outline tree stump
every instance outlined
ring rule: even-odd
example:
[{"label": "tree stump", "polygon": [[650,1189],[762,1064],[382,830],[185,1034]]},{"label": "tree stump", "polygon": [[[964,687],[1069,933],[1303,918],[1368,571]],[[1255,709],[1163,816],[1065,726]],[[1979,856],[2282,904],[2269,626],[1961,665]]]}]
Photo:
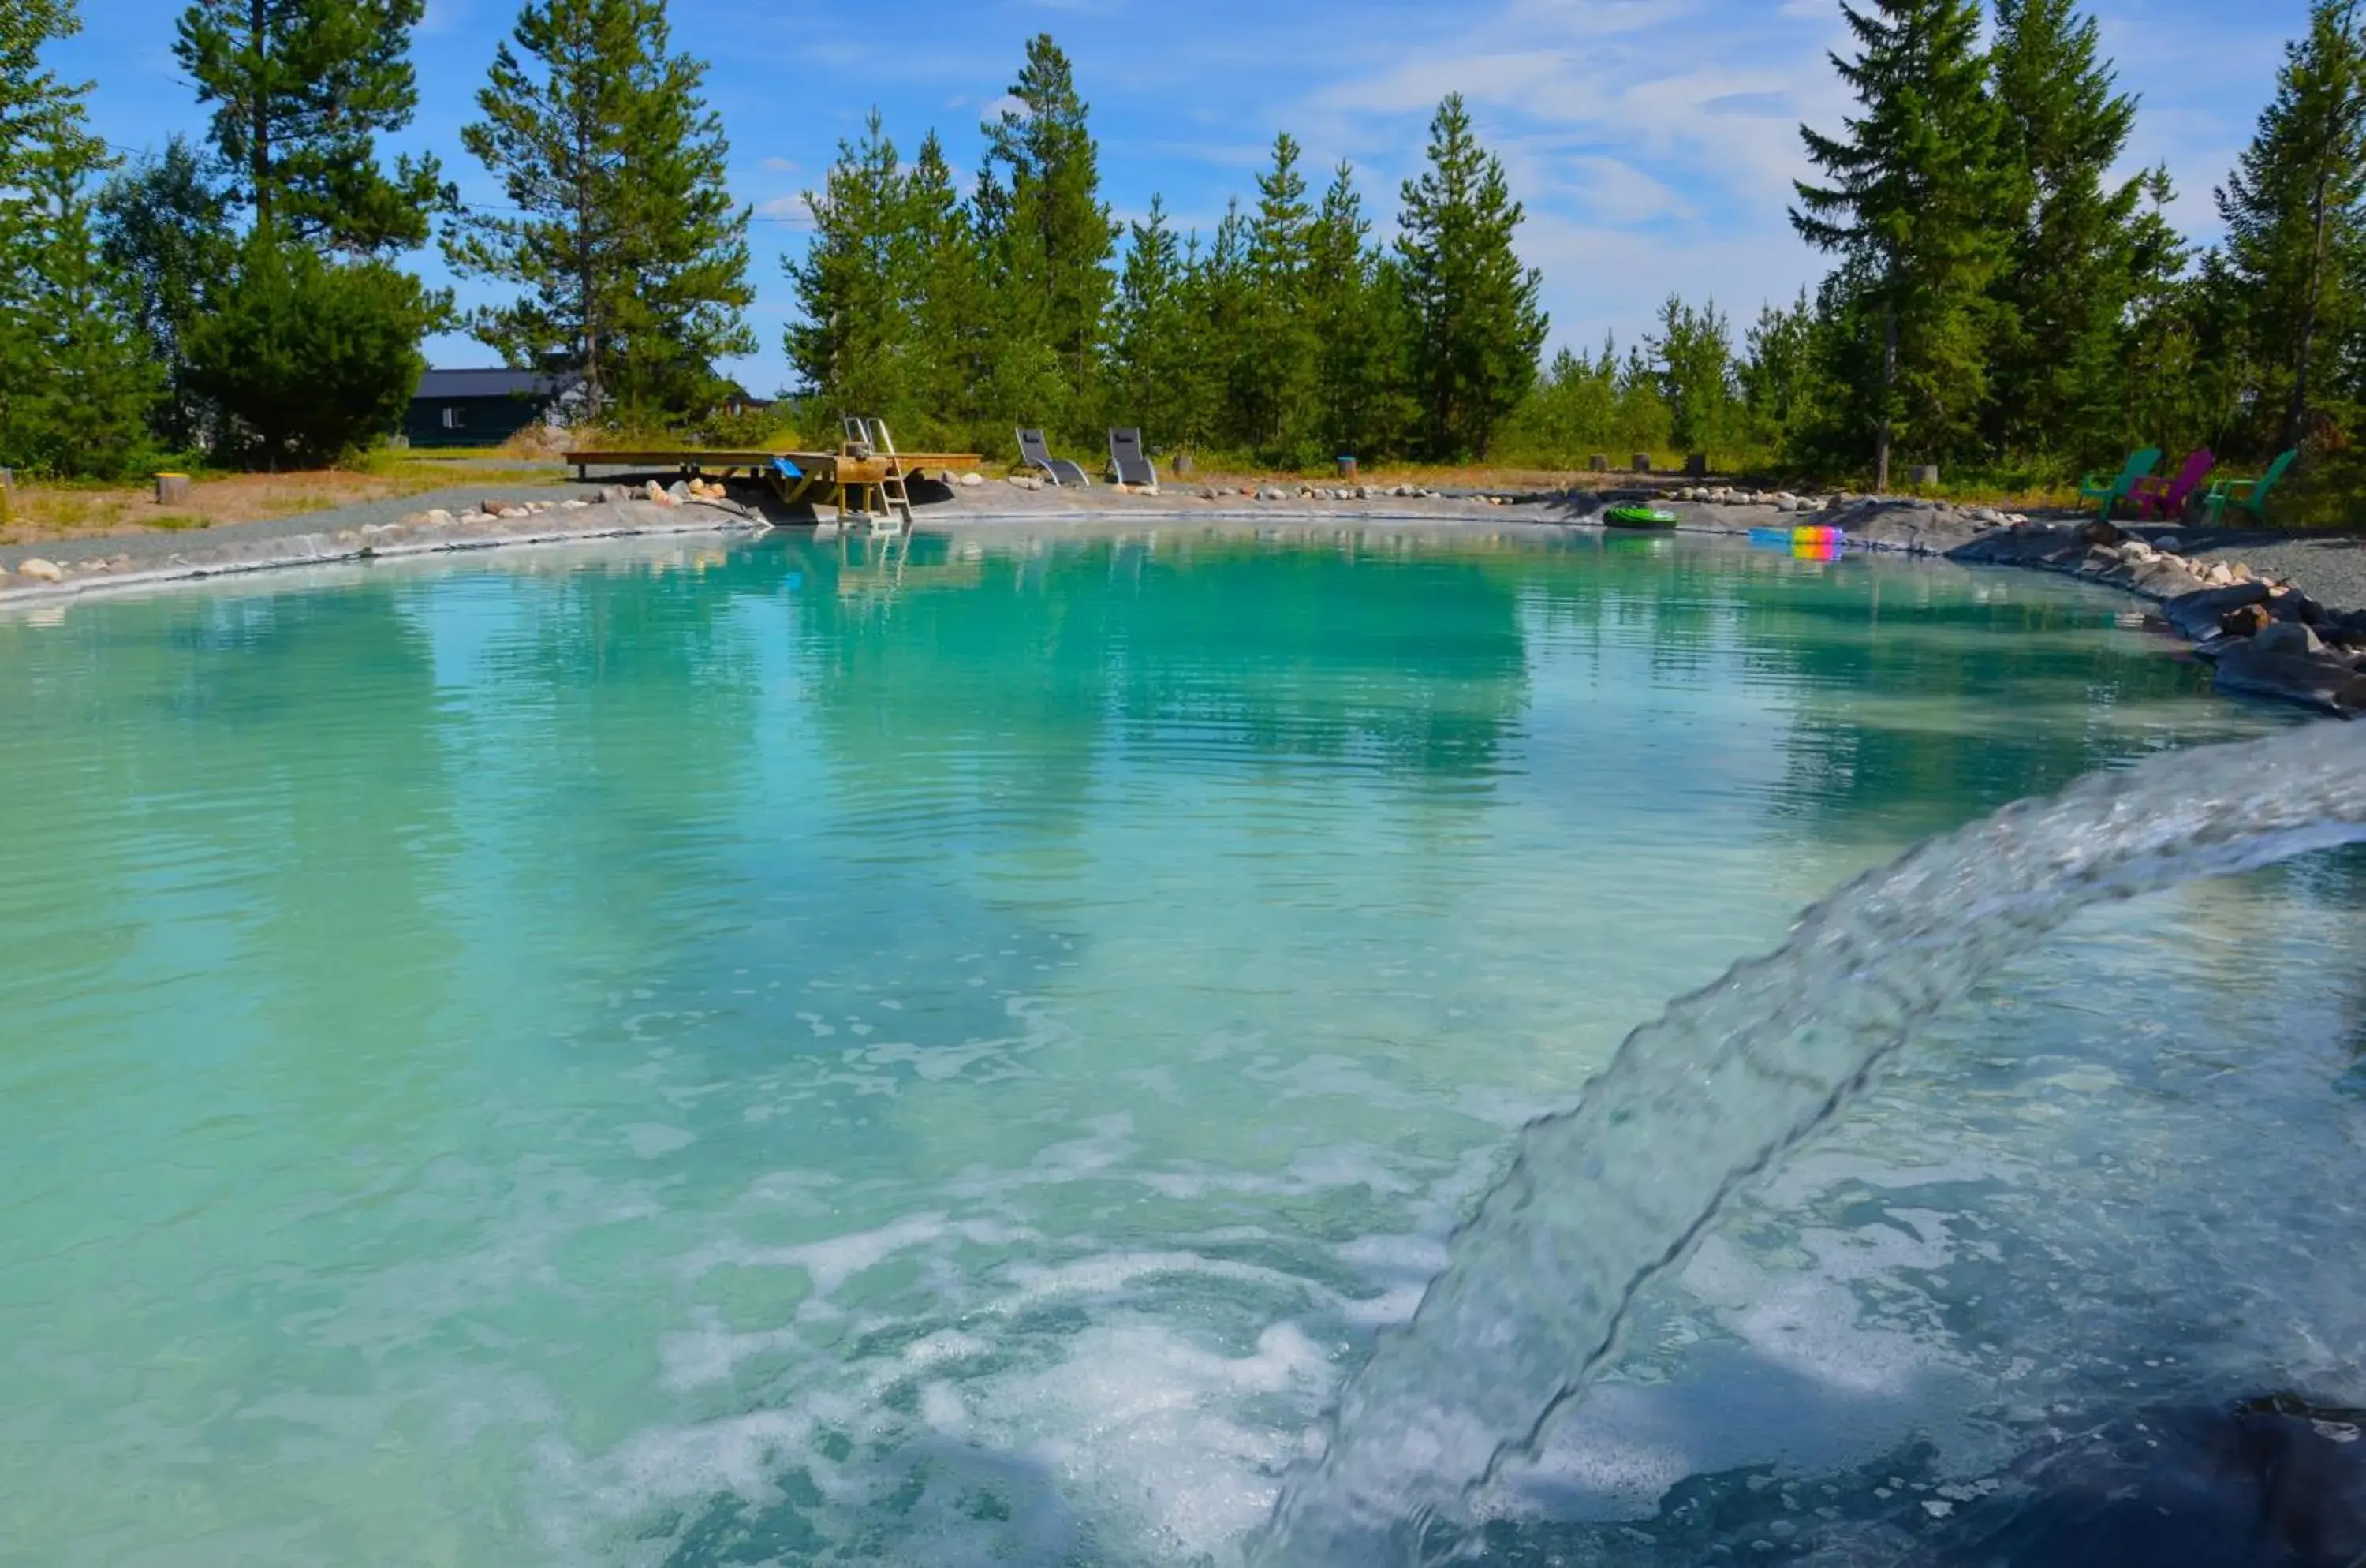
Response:
[{"label": "tree stump", "polygon": [[1936,488],[1939,483],[1939,469],[1937,465],[1913,465],[1908,468],[1908,479],[1910,486],[1920,489]]},{"label": "tree stump", "polygon": [[1697,480],[1705,479],[1708,472],[1708,459],[1707,454],[1694,453],[1687,457],[1684,467],[1684,474],[1687,479]]},{"label": "tree stump", "polygon": [[1595,454],[1589,457],[1588,467],[1590,471],[1597,473],[1606,473],[1609,468],[1609,461],[1606,455]]},{"label": "tree stump", "polygon": [[1171,472],[1177,477],[1188,476],[1193,472],[1195,465],[1189,452],[1177,452],[1170,460]]},{"label": "tree stump", "polygon": [[155,503],[159,505],[179,505],[187,503],[192,500],[193,485],[189,475],[175,473],[158,473],[155,477]]},{"label": "tree stump", "polygon": [[1651,472],[1651,460],[1649,454],[1637,453],[1632,456],[1632,471],[1637,474],[1648,474]]}]

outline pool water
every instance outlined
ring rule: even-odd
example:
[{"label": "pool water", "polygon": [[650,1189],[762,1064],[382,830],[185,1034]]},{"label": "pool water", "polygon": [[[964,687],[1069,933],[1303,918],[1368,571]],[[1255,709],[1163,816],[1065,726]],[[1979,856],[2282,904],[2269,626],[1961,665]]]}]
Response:
[{"label": "pool water", "polygon": [[[2293,722],[2225,700],[2121,599],[2056,579],[1871,558],[1815,561],[1717,542],[1385,529],[1110,528],[916,539],[592,546],[260,579],[0,617],[0,744],[11,801],[0,872],[0,1562],[74,1564],[1138,1563],[1234,1561],[1377,1331],[1403,1317],[1523,1120],[1568,1102],[1630,1026],[1780,937],[1800,906],[1918,839],[2099,766]],[[2016,1457],[2144,1410],[2286,1387],[2364,1403],[2365,861],[2345,852],[2087,916],[1932,1034],[1860,1111],[1776,1174],[1645,1309],[1614,1375],[1481,1504],[1482,1537],[1503,1561],[1943,1560],[1965,1515],[2010,1492]]]}]

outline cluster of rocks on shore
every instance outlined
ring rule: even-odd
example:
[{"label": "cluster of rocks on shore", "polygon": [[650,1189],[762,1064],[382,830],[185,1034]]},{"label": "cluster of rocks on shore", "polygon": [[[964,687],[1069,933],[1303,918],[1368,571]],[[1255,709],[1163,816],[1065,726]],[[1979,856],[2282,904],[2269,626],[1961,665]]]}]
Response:
[{"label": "cluster of rocks on shore", "polygon": [[1200,499],[1212,501],[1240,498],[1269,502],[1297,501],[1336,502],[1395,498],[1439,498],[1442,492],[1407,484],[1381,487],[1368,485],[1324,487],[1302,484],[1293,487],[1272,485],[1251,487],[1202,486],[1196,492]]},{"label": "cluster of rocks on shore", "polygon": [[1843,492],[1818,495],[1803,495],[1786,491],[1760,491],[1734,487],[1686,487],[1673,492],[1675,501],[1703,505],[1770,507],[1785,513],[1817,513],[1875,505],[1884,506],[1923,505],[1935,512],[1955,513],[1975,525],[1991,527],[2028,522],[2027,516],[1988,507],[1952,507],[1944,502],[1924,502]]},{"label": "cluster of rocks on shore", "polygon": [[2337,611],[2310,598],[2289,582],[2258,573],[2242,562],[2201,561],[2179,553],[2180,535],[2169,528],[2140,534],[2105,521],[2071,525],[2008,524],[1947,553],[1958,561],[2036,567],[2105,581],[2158,604],[2167,625],[2193,642],[2196,656],[2212,663],[2220,689],[2285,699],[2346,716],[2366,712],[2366,609]]}]

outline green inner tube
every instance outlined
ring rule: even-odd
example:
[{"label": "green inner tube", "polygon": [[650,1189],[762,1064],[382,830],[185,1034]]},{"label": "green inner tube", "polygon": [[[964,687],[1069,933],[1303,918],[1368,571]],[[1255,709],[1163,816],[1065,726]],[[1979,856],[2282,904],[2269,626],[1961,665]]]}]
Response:
[{"label": "green inner tube", "polygon": [[1607,509],[1603,514],[1606,525],[1612,527],[1665,529],[1673,527],[1678,520],[1673,513],[1639,505],[1622,505]]}]

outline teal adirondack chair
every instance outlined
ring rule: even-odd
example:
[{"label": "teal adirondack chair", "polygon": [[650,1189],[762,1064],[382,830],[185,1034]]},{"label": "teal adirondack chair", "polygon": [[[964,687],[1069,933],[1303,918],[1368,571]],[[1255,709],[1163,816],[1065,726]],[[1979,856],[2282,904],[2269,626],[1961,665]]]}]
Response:
[{"label": "teal adirondack chair", "polygon": [[2150,474],[2163,455],[2159,447],[2146,447],[2132,453],[2117,476],[2112,479],[2101,473],[2086,475],[2080,481],[2079,494],[2081,502],[2101,502],[2101,517],[2109,520],[2115,502],[2127,499],[2138,479]]},{"label": "teal adirondack chair", "polygon": [[2266,521],[2264,509],[2268,496],[2296,459],[2297,451],[2290,448],[2277,457],[2263,476],[2254,479],[2223,478],[2213,481],[2204,502],[2206,524],[2214,527],[2221,525],[2225,510],[2231,504],[2263,525]]}]

